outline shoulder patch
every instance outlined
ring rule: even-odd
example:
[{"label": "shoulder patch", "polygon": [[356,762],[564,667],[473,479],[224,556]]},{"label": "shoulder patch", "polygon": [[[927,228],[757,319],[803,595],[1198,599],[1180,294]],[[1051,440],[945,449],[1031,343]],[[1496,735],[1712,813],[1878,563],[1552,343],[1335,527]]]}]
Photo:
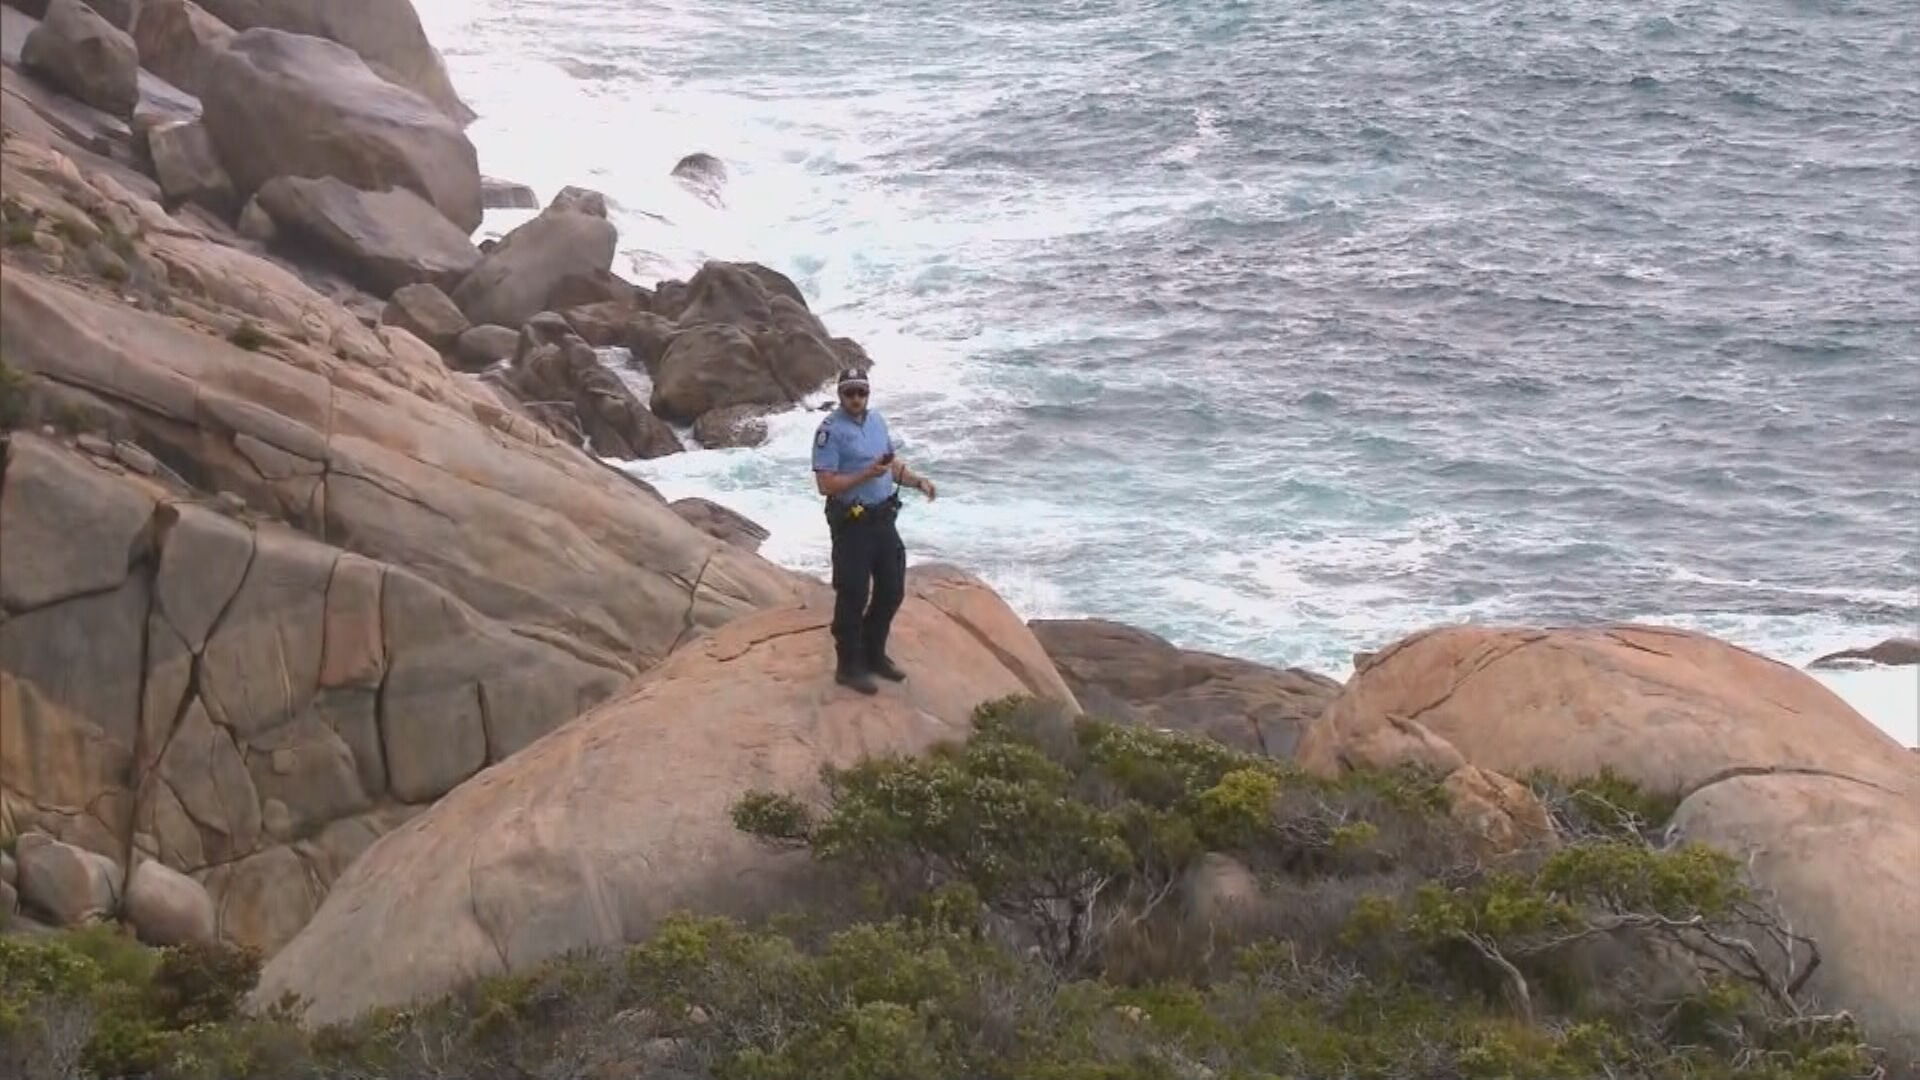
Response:
[{"label": "shoulder patch", "polygon": [[823,448],[827,445],[831,435],[830,424],[824,423],[818,427],[814,442],[815,448]]}]

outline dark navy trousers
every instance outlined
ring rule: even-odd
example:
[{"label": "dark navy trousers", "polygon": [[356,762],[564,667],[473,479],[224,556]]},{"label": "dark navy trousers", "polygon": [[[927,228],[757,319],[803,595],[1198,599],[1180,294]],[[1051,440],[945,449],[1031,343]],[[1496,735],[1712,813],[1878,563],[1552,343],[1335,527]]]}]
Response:
[{"label": "dark navy trousers", "polygon": [[905,547],[898,533],[893,508],[884,506],[852,520],[834,512],[829,515],[832,544],[832,584],[837,595],[832,630],[841,669],[862,670],[885,655],[891,623],[904,598],[906,560]]}]

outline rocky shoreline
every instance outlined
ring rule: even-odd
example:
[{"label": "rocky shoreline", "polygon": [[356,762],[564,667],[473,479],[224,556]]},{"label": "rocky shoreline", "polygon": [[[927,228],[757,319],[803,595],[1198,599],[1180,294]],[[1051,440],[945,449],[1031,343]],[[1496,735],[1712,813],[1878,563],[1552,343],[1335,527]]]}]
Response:
[{"label": "rocky shoreline", "polygon": [[[759,264],[710,262],[687,280],[632,284],[611,272],[617,238],[601,194],[570,187],[497,244],[470,240],[487,205],[532,206],[532,193],[481,175],[458,96],[406,3],[13,0],[0,10],[0,446],[0,843],[0,915],[18,927],[124,917],[147,942],[234,941],[269,956],[258,998],[304,997],[316,1022],[410,1001],[576,948],[639,939],[677,908],[753,915],[779,895],[792,868],[734,831],[726,806],[753,787],[807,788],[822,767],[963,738],[980,703],[1016,694],[1135,725],[1177,729],[1324,773],[1414,763],[1444,776],[1461,814],[1503,837],[1527,819],[1526,775],[1614,770],[1679,805],[1674,831],[1732,850],[1825,956],[1809,987],[1895,1046],[1920,1043],[1920,762],[1804,674],[1703,636],[1648,628],[1429,630],[1367,657],[1347,682],[1185,650],[1136,629],[1096,620],[1024,624],[990,588],[957,567],[915,567],[897,641],[913,681],[864,703],[833,691],[825,584],[759,558],[760,526],[704,499],[673,502],[603,461],[685,453],[677,426],[708,448],[764,439],[764,414],[798,405],[865,350],[828,330],[787,277]],[[602,357],[623,347],[652,387],[644,402]],[[724,165],[686,164],[694,183],[716,185]]]}]

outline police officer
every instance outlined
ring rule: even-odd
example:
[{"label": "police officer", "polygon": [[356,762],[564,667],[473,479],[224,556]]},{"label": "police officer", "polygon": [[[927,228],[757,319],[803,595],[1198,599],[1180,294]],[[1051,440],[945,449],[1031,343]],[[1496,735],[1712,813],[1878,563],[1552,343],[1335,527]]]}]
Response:
[{"label": "police officer", "polygon": [[826,511],[832,539],[832,581],[837,597],[832,628],[837,654],[836,682],[868,695],[877,692],[873,674],[897,682],[907,677],[886,654],[889,626],[905,595],[905,549],[895,525],[901,485],[919,490],[931,501],[936,497],[935,485],[896,459],[894,444],[883,416],[869,408],[870,385],[864,369],[844,370],[837,379],[838,405],[819,426],[814,442],[813,463],[817,489],[826,499]]}]

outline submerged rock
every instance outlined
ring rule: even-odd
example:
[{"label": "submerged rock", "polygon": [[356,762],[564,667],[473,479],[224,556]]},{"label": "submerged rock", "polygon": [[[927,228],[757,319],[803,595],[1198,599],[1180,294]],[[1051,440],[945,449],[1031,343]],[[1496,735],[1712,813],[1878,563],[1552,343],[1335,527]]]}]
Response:
[{"label": "submerged rock", "polygon": [[723,191],[728,179],[728,172],[723,162],[712,155],[702,152],[697,152],[682,158],[671,170],[671,175],[704,201],[716,207],[723,205]]},{"label": "submerged rock", "polygon": [[1843,666],[1849,661],[1890,666],[1920,665],[1920,639],[1902,638],[1890,638],[1870,647],[1845,650],[1823,656],[1811,662],[1808,666],[1814,668],[1830,668]]}]

